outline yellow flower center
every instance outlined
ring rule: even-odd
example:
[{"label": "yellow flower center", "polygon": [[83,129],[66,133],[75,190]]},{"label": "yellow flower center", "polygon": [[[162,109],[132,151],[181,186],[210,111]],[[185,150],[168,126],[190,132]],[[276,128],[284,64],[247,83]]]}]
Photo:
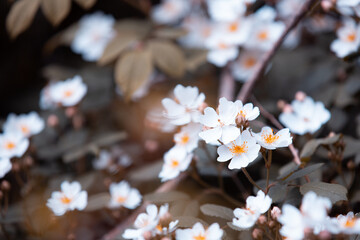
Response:
[{"label": "yellow flower center", "polygon": [[172,167],[170,168],[175,168],[179,166],[179,161],[175,159],[172,159],[171,162],[170,166]]},{"label": "yellow flower center", "polygon": [[24,125],[23,125],[19,128],[21,128],[21,130],[24,134],[28,134],[30,132],[28,127]]},{"label": "yellow flower center", "polygon": [[186,132],[181,138],[179,143],[184,145],[189,142],[190,138],[188,134]]},{"label": "yellow flower center", "polygon": [[247,69],[252,68],[256,63],[256,59],[252,57],[248,57],[244,62],[244,67]]},{"label": "yellow flower center", "polygon": [[268,39],[269,35],[268,37],[268,33],[265,29],[264,31],[259,32],[257,36],[259,40],[263,41]]},{"label": "yellow flower center", "polygon": [[126,201],[126,197],[120,196],[118,197],[117,197],[116,201],[119,203],[124,203]]},{"label": "yellow flower center", "polygon": [[64,196],[60,199],[63,204],[69,204],[72,200],[72,199],[65,196]]},{"label": "yellow flower center", "polygon": [[269,144],[273,143],[278,140],[279,136],[274,135],[273,133],[268,133],[270,134],[263,134],[262,137],[264,139],[265,143]]},{"label": "yellow flower center", "polygon": [[350,217],[349,219],[348,217],[344,225],[346,228],[350,228],[354,227],[356,222],[356,218],[354,218]]},{"label": "yellow flower center", "polygon": [[247,141],[246,141],[241,145],[237,145],[233,144],[233,146],[229,149],[231,153],[235,154],[236,155],[240,155],[247,152],[248,148],[246,144],[247,144]]},{"label": "yellow flower center", "polygon": [[230,32],[236,32],[238,29],[238,23],[234,23],[230,24],[228,29],[229,29]]},{"label": "yellow flower center", "polygon": [[11,150],[15,148],[16,145],[12,142],[10,141],[6,143],[5,146],[6,149]]},{"label": "yellow flower center", "polygon": [[243,116],[241,117],[246,118],[246,114],[245,111],[241,110],[240,110],[237,115],[238,116]]},{"label": "yellow flower center", "polygon": [[163,229],[161,225],[162,224],[158,224],[156,227],[156,229],[160,232],[162,232],[162,228]]},{"label": "yellow flower center", "polygon": [[226,49],[227,47],[227,45],[226,44],[221,42],[221,43],[218,44],[218,47],[221,49]]},{"label": "yellow flower center", "polygon": [[352,33],[348,35],[347,34],[346,41],[350,42],[354,42],[356,39],[356,34],[354,33]]},{"label": "yellow flower center", "polygon": [[204,235],[200,234],[201,235],[195,236],[192,238],[195,240],[206,240],[206,237]]},{"label": "yellow flower center", "polygon": [[64,97],[66,97],[66,98],[71,96],[73,93],[73,91],[72,90],[68,90],[64,92]]}]

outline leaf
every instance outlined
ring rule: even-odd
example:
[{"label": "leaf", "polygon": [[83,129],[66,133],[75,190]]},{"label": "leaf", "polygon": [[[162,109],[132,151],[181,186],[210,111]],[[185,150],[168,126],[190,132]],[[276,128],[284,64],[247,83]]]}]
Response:
[{"label": "leaf", "polygon": [[87,9],[91,8],[96,2],[96,0],[73,0],[78,4],[82,7],[82,8]]},{"label": "leaf", "polygon": [[186,69],[190,71],[194,71],[195,70],[201,65],[207,62],[207,57],[208,51],[204,50],[195,50],[193,51],[192,51],[191,55],[186,58]]},{"label": "leaf", "polygon": [[102,193],[100,193],[89,197],[87,207],[86,205],[85,211],[94,211],[102,209],[106,207],[107,207],[108,204],[111,198],[110,194],[106,192]]},{"label": "leaf", "polygon": [[157,179],[163,165],[163,160],[160,160],[150,164],[147,164],[141,167],[136,169],[129,174],[129,181],[150,181],[156,179]]},{"label": "leaf", "polygon": [[59,25],[64,18],[69,14],[71,7],[71,0],[42,0],[42,9],[46,18],[50,21],[53,26],[55,26]]},{"label": "leaf", "polygon": [[248,229],[243,229],[234,225],[232,222],[227,222],[227,225],[232,229],[238,231],[244,231]]},{"label": "leaf", "polygon": [[164,27],[166,28],[161,28],[157,29],[154,31],[154,35],[159,38],[177,39],[178,38],[184,36],[188,33],[185,29],[180,28],[176,28]]},{"label": "leaf", "polygon": [[187,216],[191,216],[196,217],[198,215],[199,209],[199,202],[197,200],[193,200],[189,202],[188,202],[184,210],[183,215]]},{"label": "leaf", "polygon": [[336,136],[330,137],[317,139],[313,139],[307,142],[303,148],[300,155],[301,160],[307,159],[308,158],[315,153],[316,149],[321,145],[329,145],[333,144],[339,140],[342,136],[341,134],[337,134]]},{"label": "leaf", "polygon": [[210,216],[217,217],[227,220],[232,220],[234,216],[233,212],[234,211],[229,208],[222,206],[214,204],[205,204],[200,207],[201,212],[206,215]]},{"label": "leaf", "polygon": [[152,25],[149,21],[139,20],[129,19],[128,19],[116,22],[114,28],[118,34],[122,36],[130,34],[138,36],[138,38],[142,38],[146,36],[150,31],[152,27]]},{"label": "leaf", "polygon": [[174,78],[179,78],[183,76],[185,72],[185,59],[183,53],[180,48],[173,43],[169,41],[161,40],[153,40],[148,43],[148,48],[151,52],[155,63],[158,68],[165,73]]},{"label": "leaf", "polygon": [[174,219],[179,221],[177,225],[178,228],[192,228],[195,223],[199,222],[205,227],[209,226],[208,225],[206,222],[201,219],[189,216],[179,216]]},{"label": "leaf", "polygon": [[284,181],[289,182],[298,178],[304,177],[304,176],[309,174],[321,168],[324,164],[325,163],[317,163],[319,164],[315,164],[291,173],[289,175],[282,179],[282,180],[286,180]]},{"label": "leaf", "polygon": [[181,200],[188,200],[189,198],[190,197],[186,194],[182,192],[176,191],[171,191],[167,192],[157,192],[144,195],[144,200],[147,201],[154,203],[159,203],[159,204],[171,202]]},{"label": "leaf", "polygon": [[46,43],[44,49],[44,53],[47,54],[51,53],[52,51],[60,45],[70,45],[72,42],[74,38],[79,27],[79,25],[78,24],[74,24],[72,25],[66,29],[58,33],[49,39]]},{"label": "leaf", "polygon": [[114,38],[106,47],[101,58],[97,61],[100,65],[104,65],[109,63],[116,59],[127,47],[137,39],[137,37],[133,35],[128,35],[122,36],[122,35]]},{"label": "leaf", "polygon": [[147,82],[149,78],[153,68],[152,64],[151,55],[149,51],[136,50],[138,51],[132,51],[127,53],[120,57],[115,66],[115,76],[116,82],[123,92],[126,99],[129,100],[134,93]]},{"label": "leaf", "polygon": [[275,184],[277,185],[272,186],[269,190],[268,194],[270,198],[271,198],[273,203],[277,203],[283,201],[286,195],[287,191],[287,186],[283,184]]},{"label": "leaf", "polygon": [[310,191],[312,191],[316,193],[316,194],[320,196],[329,198],[330,200],[333,204],[339,201],[343,200],[347,201],[347,190],[344,186],[337,184],[333,184],[322,182],[312,182],[304,184],[300,187],[300,191],[303,195]]},{"label": "leaf", "polygon": [[12,39],[16,38],[17,36],[29,27],[32,22],[35,15],[40,4],[40,0],[19,0],[14,3],[7,17],[6,22],[6,27]]}]

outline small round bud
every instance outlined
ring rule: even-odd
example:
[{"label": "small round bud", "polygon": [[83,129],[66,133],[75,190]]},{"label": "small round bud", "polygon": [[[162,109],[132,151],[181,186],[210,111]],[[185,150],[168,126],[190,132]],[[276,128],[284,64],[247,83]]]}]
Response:
[{"label": "small round bud", "polygon": [[67,239],[70,240],[75,240],[76,239],[75,234],[71,233],[67,236]]},{"label": "small round bud", "polygon": [[290,104],[286,104],[282,110],[284,113],[289,113],[293,112],[293,109],[291,105]]},{"label": "small round bud", "polygon": [[281,214],[281,210],[276,206],[274,206],[271,211],[271,216],[275,221]]},{"label": "small round bud", "polygon": [[318,235],[319,239],[324,240],[332,239],[330,238],[332,237],[330,232],[326,231],[321,231]]},{"label": "small round bud", "polygon": [[106,187],[106,188],[110,188],[109,187],[112,182],[112,180],[111,179],[107,177],[107,178],[104,179],[103,182]]},{"label": "small round bud", "polygon": [[330,11],[333,7],[334,6],[331,0],[322,0],[321,2],[321,6],[324,11],[326,12]]},{"label": "small round bud", "polygon": [[252,233],[253,240],[254,239],[261,239],[263,234],[263,233],[260,229],[256,228],[255,228]]},{"label": "small round bud", "polygon": [[28,167],[29,167],[33,166],[34,162],[34,159],[30,156],[26,156],[24,160],[25,165]]},{"label": "small round bud", "polygon": [[51,114],[47,119],[47,125],[50,127],[54,127],[58,125],[59,123],[59,119],[55,114]]},{"label": "small round bud", "polygon": [[297,93],[296,91],[295,98],[296,100],[300,101],[304,101],[307,95],[303,92],[302,91],[298,91]]},{"label": "small round bud", "polygon": [[276,226],[276,222],[274,221],[269,221],[269,224],[268,224],[270,228],[274,228]]},{"label": "small round bud", "polygon": [[263,215],[262,215],[258,218],[258,222],[262,225],[265,224],[267,220],[265,216]]},{"label": "small round bud", "polygon": [[1,183],[1,190],[5,191],[5,192],[10,190],[11,189],[11,185],[7,180],[3,180]]},{"label": "small round bud", "polygon": [[65,109],[65,114],[68,118],[72,118],[76,113],[77,111],[76,107],[69,107]]},{"label": "small round bud", "polygon": [[208,105],[207,104],[203,102],[199,107],[198,109],[202,114],[207,106],[208,108]]},{"label": "small round bud", "polygon": [[158,141],[154,140],[149,140],[151,139],[147,140],[146,140],[144,144],[145,149],[149,152],[155,152],[159,147],[159,145]]},{"label": "small round bud", "polygon": [[347,168],[350,170],[354,170],[356,167],[356,163],[355,165],[354,161],[350,160],[347,164]]},{"label": "small round bud", "polygon": [[76,129],[81,129],[83,127],[84,123],[84,118],[80,115],[75,115],[72,120],[73,126]]},{"label": "small round bud", "polygon": [[143,233],[143,237],[145,240],[149,240],[152,239],[152,233],[149,231]]},{"label": "small round bud", "polygon": [[335,133],[334,132],[330,132],[328,136],[330,138],[335,136]]},{"label": "small round bud", "polygon": [[21,168],[19,163],[17,162],[13,162],[12,165],[12,171],[17,172],[19,172]]},{"label": "small round bud", "polygon": [[278,100],[277,105],[278,109],[283,110],[285,106],[287,103],[283,100]]}]

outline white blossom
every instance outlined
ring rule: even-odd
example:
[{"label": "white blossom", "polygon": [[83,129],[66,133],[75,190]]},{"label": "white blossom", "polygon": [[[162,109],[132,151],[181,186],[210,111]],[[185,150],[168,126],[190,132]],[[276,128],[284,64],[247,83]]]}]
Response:
[{"label": "white blossom", "polygon": [[235,140],[240,134],[240,129],[236,127],[235,122],[236,117],[238,113],[235,103],[227,100],[224,97],[219,100],[218,113],[211,107],[207,107],[204,111],[204,115],[200,115],[199,122],[207,128],[198,135],[208,143],[217,142],[215,141],[221,140],[225,144]]},{"label": "white blossom", "polygon": [[241,134],[236,140],[222,146],[218,147],[217,152],[219,156],[216,160],[220,162],[225,162],[231,159],[229,166],[228,165],[229,169],[238,169],[247,167],[249,163],[255,160],[258,156],[260,148],[260,145],[256,143],[256,139],[251,134],[249,130],[244,130]]},{"label": "white blossom", "polygon": [[209,50],[207,57],[207,60],[211,63],[219,67],[223,67],[224,66],[230,61],[235,60],[238,55],[239,51],[237,47],[235,45],[228,42],[223,38],[224,36],[220,33],[222,32],[215,32],[206,40],[205,45]]},{"label": "white blossom", "polygon": [[267,195],[265,195],[263,191],[259,190],[256,197],[252,196],[249,196],[246,200],[246,208],[236,208],[233,213],[234,213],[235,218],[233,218],[232,223],[236,226],[243,229],[247,229],[253,227],[256,222],[260,216],[262,214],[266,212],[270,208],[272,201],[272,199]]},{"label": "white blossom", "polygon": [[292,138],[290,134],[289,129],[287,128],[282,129],[275,134],[271,128],[266,126],[262,128],[260,133],[254,134],[258,144],[267,149],[271,149],[271,150],[282,147],[286,147],[289,146],[292,142]]},{"label": "white blossom", "polygon": [[176,230],[176,240],[188,240],[192,239],[197,240],[221,240],[221,239],[223,235],[223,231],[220,227],[218,223],[215,223],[211,224],[206,230],[204,227],[201,223],[197,222],[191,229],[180,229]]},{"label": "white blossom", "polygon": [[21,134],[25,137],[29,137],[31,136],[39,133],[44,129],[45,125],[44,120],[35,112],[29,112],[31,113],[18,115],[13,114],[9,114],[6,121],[3,126],[4,131],[7,132],[17,132]]},{"label": "white blossom", "polygon": [[71,45],[71,49],[76,53],[81,54],[84,60],[89,61],[95,61],[99,59],[102,55],[108,43],[112,40],[115,35],[115,31],[113,27],[115,20],[111,15],[108,15],[101,12],[97,12],[90,15],[86,15],[80,19],[79,24],[79,28],[76,33],[75,37]]},{"label": "white blossom", "polygon": [[137,189],[133,188],[130,187],[129,183],[125,181],[122,181],[118,183],[111,183],[110,185],[110,189],[111,199],[109,203],[109,207],[112,208],[117,208],[122,206],[129,209],[134,209],[140,205],[142,197],[140,193]]},{"label": "white blossom", "polygon": [[81,77],[77,75],[72,78],[68,79],[64,81],[60,81],[50,85],[49,93],[51,98],[55,103],[60,104],[65,107],[68,107],[73,106],[79,103],[85,95],[87,91],[87,85],[83,83],[83,81]]},{"label": "white blossom", "polygon": [[64,214],[68,211],[72,211],[76,209],[80,211],[86,208],[87,202],[87,193],[84,189],[82,192],[80,183],[76,181],[69,183],[68,181],[64,181],[61,185],[61,191],[56,191],[51,194],[51,198],[47,202],[47,206],[53,211],[56,216],[60,216]]},{"label": "white blossom", "polygon": [[12,164],[9,158],[3,157],[1,157],[0,160],[0,178],[3,178],[10,170],[11,172],[12,166]]},{"label": "white blossom", "polygon": [[7,158],[18,157],[22,157],[24,153],[25,153],[29,146],[29,140],[23,136],[24,135],[18,132],[6,132],[2,134],[0,134],[0,158],[4,158],[3,157]]},{"label": "white blossom", "polygon": [[177,177],[179,174],[187,169],[191,162],[193,155],[186,152],[185,148],[181,148],[174,146],[176,147],[171,148],[169,151],[164,154],[164,164],[160,173],[159,174],[160,179],[161,177],[161,181],[166,181]]},{"label": "white blossom", "polygon": [[243,104],[241,100],[234,101],[237,108],[237,116],[240,116],[246,120],[249,121],[255,120],[260,114],[259,108],[258,107],[254,107],[252,103],[248,103],[244,105]]},{"label": "white blossom", "polygon": [[323,102],[316,102],[310,97],[306,97],[303,101],[295,100],[291,103],[292,112],[285,112],[280,114],[279,118],[280,122],[290,129],[291,132],[301,135],[308,133],[313,133],[320,129],[320,127],[330,119],[331,115],[329,111],[325,108]]},{"label": "white blossom", "polygon": [[240,53],[240,54],[238,59],[231,65],[232,73],[236,80],[240,81],[241,82],[246,82],[254,73],[256,64],[260,61],[262,56],[263,56],[263,52],[255,50],[245,50]]},{"label": "white blossom", "polygon": [[162,3],[153,7],[151,15],[152,15],[152,19],[156,22],[162,24],[173,24],[179,21],[179,20],[187,15],[189,11],[191,6],[189,1],[177,0],[162,0]]},{"label": "white blossom", "polygon": [[199,109],[203,103],[205,99],[205,95],[202,93],[199,94],[199,91],[197,87],[185,87],[179,84],[174,88],[174,95],[175,99],[165,98],[161,101],[163,105],[166,110],[166,116],[170,119],[170,123],[176,125],[183,125],[187,124],[191,122],[197,122],[200,114]]},{"label": "white blossom", "polygon": [[183,148],[189,153],[193,151],[198,145],[199,138],[199,134],[202,128],[201,124],[195,123],[191,123],[187,125],[183,127],[182,127],[180,132],[175,134],[174,137],[174,143],[175,141],[177,147]]},{"label": "white blossom", "polygon": [[207,0],[206,2],[208,7],[208,11],[210,16],[214,21],[223,22],[228,22],[236,20],[244,14],[246,10],[246,6],[243,1],[237,0]]},{"label": "white blossom", "polygon": [[326,228],[329,231],[334,234],[344,233],[345,234],[360,234],[360,219],[355,216],[353,212],[348,212],[347,215],[339,215],[335,218],[331,218],[331,219]]}]

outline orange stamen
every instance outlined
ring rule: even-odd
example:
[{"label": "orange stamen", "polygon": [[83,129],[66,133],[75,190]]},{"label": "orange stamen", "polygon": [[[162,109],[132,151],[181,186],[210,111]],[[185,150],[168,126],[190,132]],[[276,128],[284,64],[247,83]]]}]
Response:
[{"label": "orange stamen", "polygon": [[236,32],[238,29],[238,23],[233,23],[229,25],[229,31],[232,32]]},{"label": "orange stamen", "polygon": [[63,204],[69,204],[72,200],[72,199],[65,196],[64,196],[60,199]]},{"label": "orange stamen", "polygon": [[263,41],[268,39],[269,35],[268,37],[268,32],[264,30],[265,31],[260,31],[262,32],[258,33],[257,37],[259,37],[257,38]]},{"label": "orange stamen", "polygon": [[244,62],[244,67],[247,69],[252,68],[256,63],[256,59],[252,57],[247,58]]},{"label": "orange stamen", "polygon": [[244,153],[246,153],[248,148],[246,144],[247,144],[246,140],[242,145],[237,145],[233,144],[232,148],[228,149],[231,150],[229,151],[236,155],[240,155]]},{"label": "orange stamen", "polygon": [[14,149],[16,145],[12,142],[10,141],[5,144],[5,148],[9,150]]}]

